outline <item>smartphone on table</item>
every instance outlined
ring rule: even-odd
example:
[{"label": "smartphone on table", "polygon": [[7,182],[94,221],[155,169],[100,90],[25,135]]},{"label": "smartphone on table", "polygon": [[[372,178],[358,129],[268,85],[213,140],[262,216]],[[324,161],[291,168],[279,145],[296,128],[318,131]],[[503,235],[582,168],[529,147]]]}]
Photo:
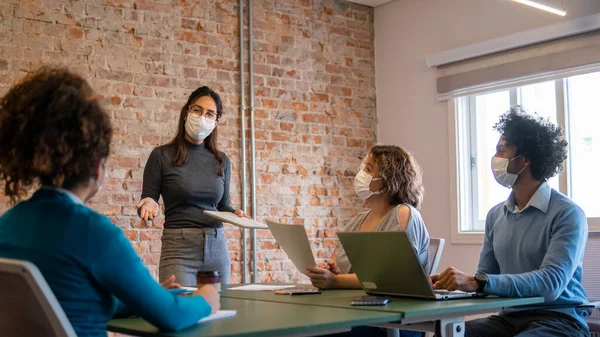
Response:
[{"label": "smartphone on table", "polygon": [[388,297],[378,296],[361,296],[352,299],[351,304],[353,306],[384,306],[388,303],[390,299]]}]

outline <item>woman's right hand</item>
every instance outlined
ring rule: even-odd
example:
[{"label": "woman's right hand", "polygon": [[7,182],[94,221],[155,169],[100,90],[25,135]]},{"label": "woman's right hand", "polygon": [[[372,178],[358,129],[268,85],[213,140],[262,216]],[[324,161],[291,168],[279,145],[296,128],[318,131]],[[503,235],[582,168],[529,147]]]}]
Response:
[{"label": "woman's right hand", "polygon": [[341,271],[337,266],[335,262],[335,260],[331,259],[328,261],[324,261],[319,263],[317,267],[323,269],[329,270],[330,271],[335,275],[341,274]]},{"label": "woman's right hand", "polygon": [[138,211],[137,212],[141,219],[146,221],[151,220],[158,215],[158,203],[153,199],[148,197],[141,200],[136,207]]},{"label": "woman's right hand", "polygon": [[198,295],[203,297],[211,307],[213,314],[219,311],[220,307],[220,296],[218,291],[212,284],[206,284],[199,287],[192,295]]},{"label": "woman's right hand", "polygon": [[335,281],[336,275],[332,272],[330,270],[316,267],[308,267],[307,270],[309,272],[307,275],[310,279],[312,285],[320,289],[328,289],[335,288]]},{"label": "woman's right hand", "polygon": [[324,261],[320,262],[317,266],[319,268],[325,269],[329,269],[329,265],[328,261]]}]

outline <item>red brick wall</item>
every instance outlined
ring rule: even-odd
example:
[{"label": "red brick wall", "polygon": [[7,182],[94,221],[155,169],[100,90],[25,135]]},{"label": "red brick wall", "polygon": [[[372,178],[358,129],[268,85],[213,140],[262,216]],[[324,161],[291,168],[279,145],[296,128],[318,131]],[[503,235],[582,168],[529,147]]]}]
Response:
[{"label": "red brick wall", "polygon": [[[156,273],[159,258],[162,218],[149,225],[137,218],[134,206],[139,200],[144,165],[152,148],[168,141],[174,134],[178,112],[190,92],[201,85],[208,85],[221,93],[226,108],[219,128],[221,148],[232,158],[233,169],[231,197],[235,207],[240,205],[239,35],[237,1],[191,0],[1,0],[0,5],[0,95],[29,71],[43,64],[63,64],[84,75],[105,101],[112,116],[115,133],[109,165],[109,182],[89,206],[109,216],[123,230],[152,272]],[[254,0],[255,63],[258,220],[269,219],[305,225],[319,257],[327,258],[335,245],[335,231],[364,205],[354,196],[352,181],[361,157],[374,142],[376,122],[373,55],[373,9],[337,0]],[[298,279],[297,273],[267,232],[259,231],[259,279],[263,281],[289,281]],[[234,273],[231,282],[240,282],[240,232],[227,226]],[[0,196],[0,212],[9,208],[5,197]]]}]

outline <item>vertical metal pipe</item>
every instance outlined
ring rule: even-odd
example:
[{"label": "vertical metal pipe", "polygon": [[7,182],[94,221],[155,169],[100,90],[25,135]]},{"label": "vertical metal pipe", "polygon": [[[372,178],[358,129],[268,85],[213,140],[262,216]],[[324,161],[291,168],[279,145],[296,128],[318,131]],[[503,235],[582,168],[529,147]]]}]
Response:
[{"label": "vertical metal pipe", "polygon": [[[241,129],[241,182],[241,207],[245,212],[247,208],[247,191],[246,186],[247,182],[246,151],[246,123],[245,88],[244,65],[244,0],[239,0],[239,31],[240,39],[239,43],[240,53],[240,61],[239,65],[240,79],[240,107]],[[241,245],[242,275],[242,283],[248,283],[247,272],[247,257],[246,251],[247,231],[241,227],[242,240]]]},{"label": "vertical metal pipe", "polygon": [[[251,179],[252,217],[256,218],[257,213],[256,208],[257,208],[256,197],[256,174],[255,141],[255,128],[254,121],[255,123],[254,92],[254,75],[253,52],[253,21],[252,0],[248,0],[248,12],[249,17],[248,22],[249,44],[249,66],[250,116],[251,168]],[[257,256],[256,237],[256,230],[252,228],[252,271],[253,269],[252,277],[253,283],[257,283],[257,273],[256,260]]]}]

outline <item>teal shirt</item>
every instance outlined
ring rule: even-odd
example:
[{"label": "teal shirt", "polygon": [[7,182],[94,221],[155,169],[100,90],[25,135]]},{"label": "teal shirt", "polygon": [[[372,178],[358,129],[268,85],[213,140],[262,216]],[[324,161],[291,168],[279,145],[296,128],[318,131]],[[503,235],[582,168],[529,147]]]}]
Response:
[{"label": "teal shirt", "polygon": [[488,275],[488,281],[483,292],[493,295],[508,297],[528,297],[539,296],[545,298],[545,303],[506,309],[505,312],[520,310],[549,310],[558,311],[571,316],[584,325],[587,312],[575,307],[588,302],[582,284],[582,264],[588,231],[586,217],[584,213],[572,200],[549,186],[547,182],[543,182],[526,206],[521,211],[516,207],[512,192],[506,202],[500,204],[491,209],[487,216],[484,240],[478,270]]},{"label": "teal shirt", "polygon": [[0,257],[30,261],[38,267],[67,315],[78,336],[106,336],[106,324],[118,311],[137,314],[163,330],[179,330],[195,324],[198,320],[210,314],[211,308],[201,296],[186,297],[178,296],[164,289],[152,277],[119,227],[114,226],[108,218],[82,205],[77,198],[62,191],[42,188],[28,200],[21,202],[0,217]]}]

